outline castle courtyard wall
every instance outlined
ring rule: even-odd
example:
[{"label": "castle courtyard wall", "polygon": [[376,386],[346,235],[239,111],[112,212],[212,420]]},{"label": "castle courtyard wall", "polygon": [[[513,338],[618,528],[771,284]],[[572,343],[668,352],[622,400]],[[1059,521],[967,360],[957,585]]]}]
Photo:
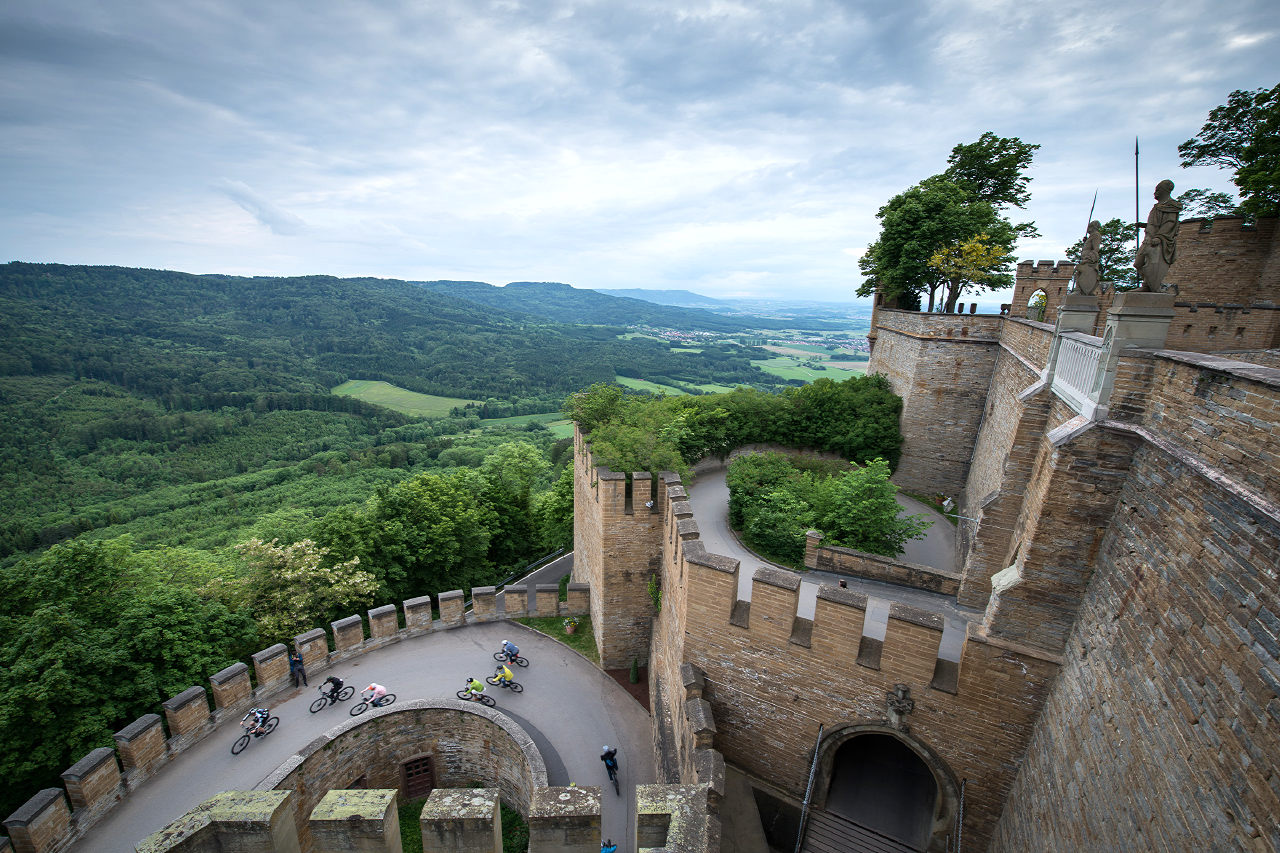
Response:
[{"label": "castle courtyard wall", "polygon": [[903,435],[902,457],[892,480],[905,490],[925,494],[959,495],[964,486],[998,351],[1002,319],[998,316],[927,314],[883,309],[877,310],[878,335],[867,372],[885,374],[893,391],[904,400],[900,424]]}]

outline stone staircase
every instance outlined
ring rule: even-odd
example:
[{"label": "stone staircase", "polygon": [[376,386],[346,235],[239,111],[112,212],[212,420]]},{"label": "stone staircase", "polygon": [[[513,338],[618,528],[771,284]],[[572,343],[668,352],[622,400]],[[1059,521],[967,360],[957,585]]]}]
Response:
[{"label": "stone staircase", "polygon": [[877,832],[829,812],[815,810],[810,812],[800,853],[921,853],[918,849],[883,835]]}]

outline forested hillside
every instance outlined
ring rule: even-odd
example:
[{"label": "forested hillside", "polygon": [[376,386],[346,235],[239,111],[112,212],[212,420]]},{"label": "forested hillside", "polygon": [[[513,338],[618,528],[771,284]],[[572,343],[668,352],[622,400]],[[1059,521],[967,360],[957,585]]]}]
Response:
[{"label": "forested hillside", "polygon": [[476,303],[510,311],[518,311],[556,322],[613,325],[643,325],[733,334],[755,329],[803,329],[817,331],[838,331],[848,327],[835,322],[805,319],[783,320],[761,316],[745,317],[726,317],[698,307],[674,307],[624,295],[610,295],[597,291],[574,288],[566,284],[543,282],[513,282],[499,288],[481,282],[421,282],[423,287],[437,293],[453,295]]}]

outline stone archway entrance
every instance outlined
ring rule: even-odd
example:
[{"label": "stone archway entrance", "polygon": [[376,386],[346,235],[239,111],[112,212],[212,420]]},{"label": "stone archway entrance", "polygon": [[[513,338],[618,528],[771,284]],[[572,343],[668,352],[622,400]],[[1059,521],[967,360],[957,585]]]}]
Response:
[{"label": "stone archway entrance", "polygon": [[921,851],[945,850],[948,835],[953,831],[958,805],[958,786],[949,769],[933,751],[905,732],[883,725],[865,725],[840,728],[825,738],[820,753],[818,783],[815,787],[814,806],[900,843],[903,848]]}]

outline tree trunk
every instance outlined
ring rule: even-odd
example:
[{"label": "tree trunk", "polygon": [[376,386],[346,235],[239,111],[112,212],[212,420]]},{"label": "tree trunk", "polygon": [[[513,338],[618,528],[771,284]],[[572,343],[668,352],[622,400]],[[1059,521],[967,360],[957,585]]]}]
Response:
[{"label": "tree trunk", "polygon": [[946,302],[944,310],[945,313],[954,313],[955,307],[963,289],[962,283],[958,280],[954,280],[948,285]]}]

